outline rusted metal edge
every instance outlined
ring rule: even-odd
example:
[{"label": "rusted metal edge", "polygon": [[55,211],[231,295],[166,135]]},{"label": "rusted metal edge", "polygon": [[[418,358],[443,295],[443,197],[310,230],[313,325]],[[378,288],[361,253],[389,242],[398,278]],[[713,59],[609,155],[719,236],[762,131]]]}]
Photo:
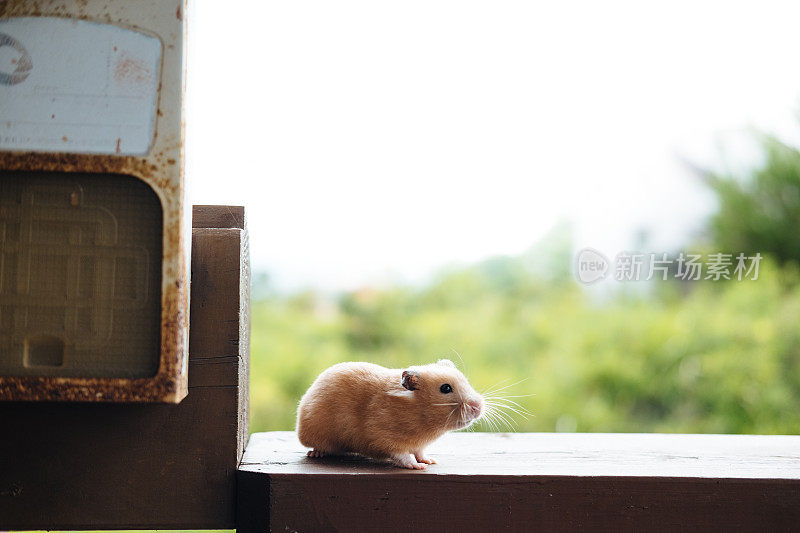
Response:
[{"label": "rusted metal edge", "polygon": [[0,377],[0,400],[39,400],[128,402],[155,401],[176,403],[185,397],[188,391],[187,351],[188,347],[188,294],[187,263],[183,251],[190,245],[185,236],[183,206],[175,199],[181,196],[180,185],[161,175],[159,165],[175,165],[174,160],[164,160],[157,154],[145,158],[90,155],[0,152],[0,168],[7,171],[44,171],[119,174],[137,177],[152,187],[161,201],[164,216],[160,358],[157,375],[149,378],[92,378],[28,376],[20,377]]},{"label": "rusted metal edge", "polygon": [[38,400],[126,402],[158,401],[176,403],[185,397],[188,391],[189,268],[191,210],[184,207],[183,154],[184,131],[182,103],[185,75],[185,57],[182,37],[185,33],[185,2],[156,2],[146,11],[141,5],[122,2],[66,2],[62,0],[46,0],[39,2],[13,1],[0,3],[0,19],[18,16],[65,17],[121,26],[155,35],[162,41],[163,51],[158,93],[154,135],[149,153],[144,157],[108,155],[0,151],[0,170],[16,171],[119,174],[136,177],[149,185],[161,200],[163,216],[160,362],[157,375],[147,378],[0,377],[0,400]]}]

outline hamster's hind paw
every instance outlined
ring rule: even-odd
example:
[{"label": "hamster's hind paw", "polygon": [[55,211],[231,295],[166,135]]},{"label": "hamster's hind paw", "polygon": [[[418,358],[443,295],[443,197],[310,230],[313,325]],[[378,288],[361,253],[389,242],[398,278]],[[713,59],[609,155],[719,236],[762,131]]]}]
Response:
[{"label": "hamster's hind paw", "polygon": [[410,469],[423,470],[426,468],[426,464],[422,464],[417,462],[410,454],[403,454],[392,457],[391,462],[400,467]]},{"label": "hamster's hind paw", "polygon": [[313,449],[314,450],[310,450],[307,452],[307,456],[313,458],[320,458],[325,456],[325,452],[323,452],[319,450]]}]

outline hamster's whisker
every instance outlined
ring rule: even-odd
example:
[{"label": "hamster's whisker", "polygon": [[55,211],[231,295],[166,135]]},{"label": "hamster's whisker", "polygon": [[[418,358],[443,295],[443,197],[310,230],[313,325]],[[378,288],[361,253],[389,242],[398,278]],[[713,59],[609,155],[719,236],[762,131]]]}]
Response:
[{"label": "hamster's whisker", "polygon": [[514,402],[504,399],[500,398],[496,399],[492,398],[490,399],[486,399],[483,401],[499,405],[514,407],[520,409],[525,409],[525,407]]},{"label": "hamster's whisker", "polygon": [[513,407],[522,411],[529,412],[527,408],[523,405],[521,405],[516,402],[512,400],[507,400],[504,398],[493,398],[485,401],[495,403],[502,405],[506,405],[509,407]]},{"label": "hamster's whisker", "polygon": [[499,419],[498,418],[495,406],[488,405],[486,411],[486,417],[489,419],[493,421],[497,421]]},{"label": "hamster's whisker", "polygon": [[516,405],[521,407],[523,406],[516,401],[512,400],[508,397],[495,397],[491,396],[487,398],[483,398],[486,400],[498,401],[502,401]]},{"label": "hamster's whisker", "polygon": [[527,413],[520,411],[512,410],[510,411],[514,413],[518,416],[521,417],[526,420],[530,417],[535,415],[531,413]]},{"label": "hamster's whisker", "polygon": [[530,418],[528,417],[530,416],[534,416],[530,413],[528,413],[521,411],[519,411],[514,409],[510,409],[510,411],[514,412],[517,415],[526,419]]},{"label": "hamster's whisker", "polygon": [[[492,408],[493,413],[499,418],[504,421],[508,425],[514,427],[516,426],[515,422],[511,416],[507,413],[503,411],[504,408],[508,409],[508,406],[504,406],[497,404],[490,404]],[[525,416],[520,413],[516,413],[522,416]],[[527,416],[524,417],[527,419]]]},{"label": "hamster's whisker", "polygon": [[447,425],[451,416],[456,412],[457,408],[453,408],[455,409],[452,409],[447,418],[444,425],[446,427],[448,427],[448,425]]},{"label": "hamster's whisker", "polygon": [[511,384],[503,386],[502,388],[496,389],[490,392],[493,394],[495,394],[498,392],[509,388],[524,382],[531,378],[523,378],[523,379]]},{"label": "hamster's whisker", "polygon": [[486,392],[486,394],[493,394],[514,385],[515,384],[504,384],[510,379],[504,379],[499,382],[495,385],[489,388]]},{"label": "hamster's whisker", "polygon": [[498,430],[502,429],[506,429],[508,426],[507,422],[499,417],[496,412],[495,414],[494,412],[494,422],[497,429]]},{"label": "hamster's whisker", "polygon": [[501,419],[503,419],[510,428],[515,430],[519,426],[518,425],[514,419],[509,417],[505,414],[501,412],[497,413],[500,415]]},{"label": "hamster's whisker", "polygon": [[491,385],[484,389],[481,393],[482,396],[490,393],[494,388],[498,387],[509,380],[511,378],[506,378],[493,385]]},{"label": "hamster's whisker", "polygon": [[466,365],[463,359],[457,351],[453,348],[451,348],[451,349],[457,356],[461,362],[464,368],[464,372],[466,373]]},{"label": "hamster's whisker", "polygon": [[505,410],[513,412],[517,414],[526,418],[529,416],[533,416],[533,413],[532,413],[523,407],[518,407],[501,403],[490,402],[488,404],[494,407],[499,410]]},{"label": "hamster's whisker", "polygon": [[486,415],[488,420],[492,431],[496,431],[500,429],[500,425],[509,426],[508,420],[503,417],[493,408],[488,408]]},{"label": "hamster's whisker", "polygon": [[445,406],[458,405],[458,403],[456,402],[452,402],[450,403],[442,403],[432,404],[430,405],[437,406]]},{"label": "hamster's whisker", "polygon": [[494,414],[491,409],[487,409],[484,414],[483,419],[491,431],[494,432],[499,429],[494,417]]},{"label": "hamster's whisker", "polygon": [[481,396],[486,396],[486,395],[494,393],[495,386],[496,387],[498,387],[507,381],[509,380],[505,379],[503,380],[498,382],[493,385],[491,385],[487,387],[480,392]]},{"label": "hamster's whisker", "polygon": [[487,396],[489,397],[484,397],[484,400],[491,401],[503,401],[503,402],[515,404],[520,405],[516,400],[513,400],[507,397],[499,396]]},{"label": "hamster's whisker", "polygon": [[485,400],[486,403],[500,407],[506,408],[518,413],[523,414],[531,415],[533,414],[523,406],[514,402],[510,404],[494,399],[490,400]]}]

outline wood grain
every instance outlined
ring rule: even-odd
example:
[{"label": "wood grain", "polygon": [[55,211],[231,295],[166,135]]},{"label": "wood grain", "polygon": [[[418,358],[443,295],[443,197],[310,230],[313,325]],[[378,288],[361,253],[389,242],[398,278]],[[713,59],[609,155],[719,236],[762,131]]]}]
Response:
[{"label": "wood grain", "polygon": [[0,402],[0,529],[25,529],[234,528],[236,519],[236,484],[235,473],[247,434],[249,307],[249,269],[246,231],[239,228],[217,229],[201,228],[193,231],[189,375],[189,395],[179,404],[81,404],[26,402]]},{"label": "wood grain", "polygon": [[789,529],[800,526],[800,436],[622,434],[499,434],[459,433],[446,436],[429,448],[430,455],[439,462],[423,471],[404,470],[356,457],[309,459],[292,432],[253,434],[239,469],[240,531],[290,530],[427,531],[486,531],[664,529],[701,530],[748,530]]},{"label": "wood grain", "polygon": [[193,208],[193,228],[237,229],[246,229],[246,220],[244,207],[240,206],[208,205],[195,205]]}]

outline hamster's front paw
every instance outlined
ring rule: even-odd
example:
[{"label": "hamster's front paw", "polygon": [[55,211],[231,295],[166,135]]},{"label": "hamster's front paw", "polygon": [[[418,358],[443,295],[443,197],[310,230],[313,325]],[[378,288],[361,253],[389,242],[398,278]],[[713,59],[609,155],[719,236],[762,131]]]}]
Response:
[{"label": "hamster's front paw", "polygon": [[391,458],[392,463],[403,468],[422,470],[426,469],[426,465],[418,463],[411,454],[400,454]]},{"label": "hamster's front paw", "polygon": [[325,452],[315,449],[307,451],[307,456],[313,458],[320,458],[325,456]]},{"label": "hamster's front paw", "polygon": [[424,452],[422,451],[414,451],[413,454],[416,460],[420,463],[432,464],[436,464],[436,461],[425,456]]}]

